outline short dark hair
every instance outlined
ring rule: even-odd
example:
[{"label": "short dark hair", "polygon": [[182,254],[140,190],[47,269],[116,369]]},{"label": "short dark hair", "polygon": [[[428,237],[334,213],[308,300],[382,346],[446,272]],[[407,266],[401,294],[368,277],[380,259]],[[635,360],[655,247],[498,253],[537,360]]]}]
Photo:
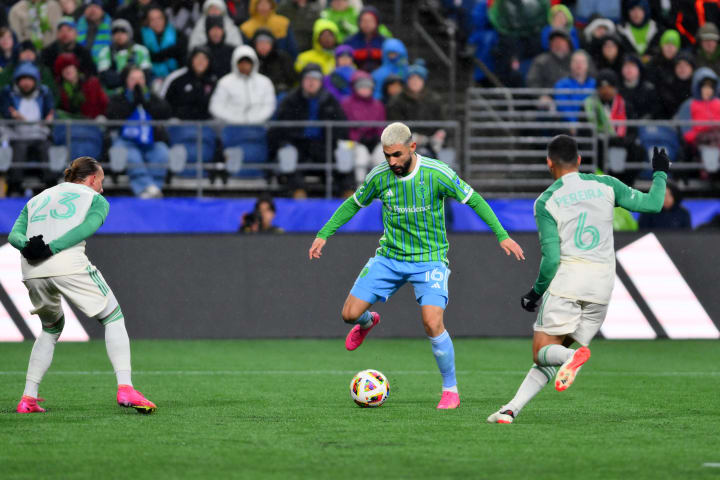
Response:
[{"label": "short dark hair", "polygon": [[101,166],[98,161],[91,157],[87,156],[83,156],[75,159],[71,164],[64,172],[64,180],[67,182],[73,182],[82,181],[89,176],[97,173]]},{"label": "short dark hair", "polygon": [[576,164],[578,157],[578,149],[577,142],[570,136],[561,134],[554,137],[548,145],[547,156],[555,163],[569,165]]}]

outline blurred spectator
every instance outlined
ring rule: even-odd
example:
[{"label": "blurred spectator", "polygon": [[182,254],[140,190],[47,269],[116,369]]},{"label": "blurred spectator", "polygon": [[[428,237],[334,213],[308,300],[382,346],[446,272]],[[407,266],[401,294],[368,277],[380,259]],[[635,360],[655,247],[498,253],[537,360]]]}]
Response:
[{"label": "blurred spectator", "polygon": [[602,17],[607,18],[618,24],[621,19],[621,0],[577,0],[575,9],[577,20],[582,23],[586,23],[594,15],[598,15]]},{"label": "blurred spectator", "polygon": [[668,183],[666,187],[666,191],[662,209],[659,213],[653,214],[645,213],[641,213],[638,220],[639,229],[644,230],[691,230],[691,219],[689,211],[681,205],[682,198],[679,190],[674,184]]},{"label": "blurred spectator", "polygon": [[136,66],[144,71],[147,77],[151,72],[152,65],[149,50],[144,46],[133,42],[133,31],[129,22],[124,19],[118,19],[113,21],[111,26],[112,40],[111,46],[104,47],[99,54],[97,63],[100,79],[105,88],[111,92],[123,88],[122,72],[128,65]]},{"label": "blurred spectator", "polygon": [[[589,55],[583,50],[577,50],[572,54],[570,64],[570,76],[563,78],[556,83],[554,88],[559,89],[595,89],[596,80],[589,75],[591,61]],[[578,118],[577,113],[583,110],[583,101],[591,94],[585,93],[559,93],[554,96],[557,103],[557,111],[563,112],[565,117],[568,121],[577,122]],[[572,102],[575,104],[570,105],[561,103],[562,102]]]},{"label": "blurred spectator", "polygon": [[250,4],[252,0],[225,0],[226,5],[227,9],[228,15],[232,20],[234,24],[238,26],[248,20],[250,16]]},{"label": "blurred spectator", "polygon": [[60,5],[63,16],[67,16],[76,18],[80,15],[78,13],[79,1],[75,0],[58,0],[59,5]]},{"label": "blurred spectator", "polygon": [[111,44],[111,29],[112,19],[103,9],[103,4],[102,0],[90,0],[85,7],[83,15],[77,22],[77,42],[89,50],[96,64],[98,64],[100,51]]},{"label": "blurred spectator", "polygon": [[223,17],[217,16],[211,16],[206,19],[205,24],[207,28],[207,37],[208,41],[207,46],[211,53],[211,71],[217,78],[221,78],[231,72],[232,56],[235,46],[226,43],[225,38],[224,21]]},{"label": "blurred spectator", "polygon": [[285,16],[290,20],[295,36],[298,52],[309,50],[313,47],[313,27],[315,22],[320,16],[321,8],[317,2],[313,0],[283,0],[277,10],[278,14]]},{"label": "blurred spectator", "polygon": [[381,24],[378,10],[375,7],[369,6],[362,9],[358,17],[358,23],[359,31],[353,35],[345,39],[345,43],[353,48],[354,61],[358,68],[367,72],[371,72],[380,66],[382,62],[382,49],[384,41],[391,36],[389,31]]},{"label": "blurred spectator", "polygon": [[172,109],[172,117],[184,120],[207,120],[211,118],[209,111],[209,102],[218,79],[212,72],[210,67],[211,53],[207,47],[199,46],[192,50],[186,66],[179,69],[169,75],[166,80],[160,95],[165,99]]},{"label": "blurred spectator", "polygon": [[657,87],[659,96],[661,109],[658,115],[659,118],[668,119],[673,117],[678,111],[680,107],[692,94],[692,78],[694,70],[694,60],[691,54],[687,52],[680,52],[675,59],[673,72],[670,77],[664,77]]},{"label": "blurred spectator", "polygon": [[[121,128],[120,135],[114,140],[113,145],[127,149],[127,171],[133,193],[141,198],[157,198],[162,196],[162,187],[165,179],[169,154],[167,143],[167,135],[164,128],[141,123],[129,123]],[[148,87],[144,71],[136,65],[127,67],[123,72],[124,91],[112,97],[107,112],[108,119],[139,121],[166,120],[171,117],[171,109],[168,103],[151,92]]]},{"label": "blurred spectator", "polygon": [[[428,71],[422,62],[409,66],[405,90],[392,100],[387,107],[387,117],[389,121],[442,121],[446,120],[443,102],[439,95],[426,86]],[[421,153],[425,152],[435,157],[443,145],[447,133],[442,129],[435,129],[430,127],[414,128],[415,138],[418,144],[418,149]]]},{"label": "blurred spectator", "polygon": [[[492,27],[489,22],[488,17],[487,0],[478,0],[475,6],[472,10],[471,19],[472,32],[468,40],[468,45],[474,49],[474,58],[487,68],[482,68],[476,63],[474,71],[474,78],[475,82],[487,85],[489,81],[487,77],[487,70],[491,72],[500,74],[502,72],[496,72],[494,55],[496,45],[498,41],[498,34]],[[522,81],[518,61],[517,80],[509,81],[504,77],[507,86],[521,85]]]},{"label": "blurred spectator", "polygon": [[18,50],[12,31],[6,27],[0,27],[0,70],[4,69],[8,65],[14,63],[17,59]]},{"label": "blurred spectator", "polygon": [[676,30],[668,29],[663,34],[660,39],[660,51],[654,55],[647,66],[648,79],[659,88],[661,84],[671,81],[674,75],[675,60],[677,55],[680,50],[681,42],[680,35]]},{"label": "blurred spectator", "polygon": [[[353,121],[386,121],[386,111],[384,105],[378,100],[373,97],[374,85],[371,75],[359,69],[352,77],[352,95],[342,101],[341,106],[348,120]],[[361,183],[370,169],[384,159],[381,148],[378,152],[383,126],[375,127],[355,127],[349,129],[349,139],[357,143],[354,150],[355,168],[355,179],[357,183]]]},{"label": "blurred spectator", "polygon": [[655,21],[651,18],[649,5],[647,0],[632,0],[627,2],[626,13],[627,20],[623,24],[618,26],[618,32],[623,40],[627,52],[631,52],[643,58],[645,62],[657,51],[657,46],[660,39],[660,31]]},{"label": "blurred spectator", "polygon": [[74,53],[62,53],[57,58],[54,65],[54,71],[57,81],[59,93],[57,104],[57,118],[87,118],[92,119],[105,114],[108,104],[108,97],[103,90],[97,77],[93,76],[88,76],[80,69],[80,61]]},{"label": "blurred spectator", "polygon": [[[324,75],[320,66],[310,62],[301,73],[300,86],[285,97],[278,107],[277,120],[331,120],[338,121],[347,119],[340,105],[334,97],[322,87]],[[271,129],[269,141],[272,155],[284,144],[291,144],[298,150],[298,163],[323,163],[332,159],[326,159],[326,128],[309,126],[308,127],[278,128]],[[287,178],[288,187],[296,198],[303,198],[307,196],[304,183],[304,175],[297,170]],[[353,175],[337,174],[335,184],[336,194],[353,188]],[[334,148],[336,140],[348,138],[346,128],[332,128],[332,137],[331,142]]]},{"label": "blurred spectator", "polygon": [[188,41],[184,34],[178,31],[168,22],[165,13],[159,5],[152,5],[147,9],[146,18],[147,25],[142,27],[141,32],[142,43],[149,51],[152,64],[151,69],[154,81],[161,81],[185,62],[187,53],[186,48]]},{"label": "blurred spectator", "polygon": [[272,234],[284,233],[283,229],[273,224],[276,214],[276,207],[274,202],[270,196],[264,195],[258,199],[252,212],[243,215],[243,222],[240,229],[241,233],[274,233]]},{"label": "blurred spectator", "polygon": [[78,60],[81,72],[89,76],[97,75],[97,68],[89,50],[77,43],[77,27],[72,17],[63,17],[58,24],[57,39],[41,51],[41,62],[50,69],[54,69],[55,62],[59,55],[63,53],[73,53]]},{"label": "blurred spectator", "polygon": [[616,28],[615,24],[612,20],[598,16],[598,17],[592,19],[588,25],[583,29],[583,37],[585,48],[591,52],[599,48],[598,42],[605,36],[616,32]]},{"label": "blurred spectator", "polygon": [[[692,89],[693,98],[686,103],[678,114],[678,118],[696,121],[720,121],[720,99],[717,94],[718,77],[713,71],[706,67],[701,67],[693,74]],[[712,125],[697,125],[684,129],[684,139],[692,149],[704,144],[720,145],[720,128]]]},{"label": "blurred spectator", "polygon": [[694,45],[700,42],[697,36],[698,29],[709,22],[716,25],[720,24],[720,4],[715,0],[697,0],[695,1],[683,1],[671,2],[678,12],[675,15],[675,28],[680,32],[684,39],[684,43]]},{"label": "blurred spectator", "polygon": [[276,104],[275,90],[272,83],[268,77],[258,73],[259,61],[255,52],[252,48],[243,44],[235,49],[232,59],[231,72],[220,79],[210,100],[209,111],[213,117],[228,123],[251,124],[262,124],[270,118],[275,110]]},{"label": "blurred spectator", "polygon": [[614,71],[617,75],[621,74],[624,51],[620,38],[615,34],[608,34],[597,42],[592,54],[594,62],[598,70],[609,69]]},{"label": "blurred spectator", "polygon": [[295,69],[299,72],[303,70],[308,64],[313,63],[320,66],[325,76],[335,69],[335,62],[334,51],[337,46],[338,31],[337,27],[333,22],[324,19],[320,19],[315,22],[313,32],[313,48],[299,54],[295,63]]},{"label": "blurred spectator", "polygon": [[201,5],[197,2],[193,0],[170,0],[168,5],[165,11],[169,21],[177,31],[183,32],[188,38],[191,34],[193,29],[201,14]]},{"label": "blurred spectator", "polygon": [[37,68],[39,73],[40,83],[49,89],[54,99],[57,98],[57,88],[52,70],[38,61],[38,57],[35,45],[31,41],[27,40],[19,45],[17,58],[15,62],[7,65],[0,73],[0,86],[10,85],[14,83],[14,71],[20,64],[30,62]]},{"label": "blurred spectator", "polygon": [[275,43],[275,38],[269,30],[260,27],[256,32],[252,42],[258,57],[259,63],[259,72],[269,78],[272,82],[278,95],[285,94],[293,88],[297,82],[297,74],[294,68],[294,62],[288,53],[282,50],[277,49]]},{"label": "blurred spectator", "polygon": [[600,71],[597,76],[596,83],[596,93],[585,100],[585,111],[589,121],[595,123],[599,133],[607,134],[613,137],[624,138],[627,133],[627,127],[623,125],[614,126],[609,122],[612,120],[625,120],[628,118],[625,100],[618,92],[619,81],[617,76],[613,70],[606,69]]},{"label": "blurred spectator", "polygon": [[382,50],[383,60],[381,66],[371,73],[375,84],[374,97],[381,100],[382,94],[382,87],[387,76],[392,75],[399,75],[404,81],[407,77],[408,71],[408,56],[406,48],[402,41],[398,39],[390,38],[384,42]]},{"label": "blurred spectator", "polygon": [[188,49],[192,50],[196,46],[208,43],[208,39],[207,34],[209,30],[206,25],[207,19],[212,16],[222,18],[222,27],[225,34],[225,43],[234,47],[243,44],[240,32],[228,15],[225,3],[221,0],[205,0],[203,7],[203,13],[194,26],[189,42]]},{"label": "blurred spectator", "polygon": [[570,75],[570,54],[572,51],[572,46],[570,38],[566,31],[556,29],[551,32],[549,36],[550,46],[550,51],[542,53],[533,60],[527,75],[526,83],[529,88],[552,88],[560,79]]},{"label": "blurred spectator", "polygon": [[395,74],[389,74],[385,79],[383,83],[382,90],[382,95],[381,99],[383,103],[386,107],[394,98],[401,94],[404,89],[405,85],[403,78],[399,75]]},{"label": "blurred spectator", "polygon": [[344,42],[346,38],[355,34],[358,30],[358,11],[346,0],[330,0],[328,6],[321,13],[321,17],[329,20],[335,23],[338,27],[339,34],[338,41],[340,43]]},{"label": "blurred spectator", "polygon": [[271,31],[275,39],[275,47],[288,53],[291,57],[295,58],[298,53],[293,31],[288,18],[276,13],[277,5],[275,0],[251,0],[249,11],[251,17],[241,25],[240,29],[246,41],[252,39],[259,28],[265,28]]},{"label": "blurred spectator", "polygon": [[699,45],[696,51],[696,63],[698,68],[705,67],[712,69],[716,74],[720,74],[720,48],[718,48],[720,37],[720,33],[716,25],[712,23],[707,23],[699,29],[697,36]]},{"label": "blurred spectator", "polygon": [[621,83],[619,91],[628,106],[628,111],[632,113],[627,117],[630,119],[651,119],[656,117],[660,107],[657,96],[657,92],[653,84],[644,79],[644,67],[640,58],[633,54],[625,55],[623,62]]},{"label": "blurred spectator", "polygon": [[352,79],[353,75],[357,70],[353,62],[353,49],[347,45],[340,45],[335,49],[336,67],[330,74],[325,76],[324,82],[324,86],[340,103],[352,93]]},{"label": "blurred spectator", "polygon": [[[44,121],[52,121],[54,117],[54,99],[49,89],[40,83],[40,76],[38,68],[32,62],[22,62],[14,70],[11,84],[7,84],[0,93],[0,111],[3,118],[36,123],[17,125],[9,131],[10,143],[13,149],[12,163],[30,162],[47,162],[50,143],[48,139],[49,128],[38,123]],[[17,168],[10,168],[7,178],[8,192],[19,192],[22,181],[27,171]],[[44,181],[48,186],[52,181],[53,175],[47,170],[43,170],[42,176]]]},{"label": "blurred spectator", "polygon": [[573,16],[568,7],[561,4],[557,4],[552,7],[548,14],[548,24],[543,29],[541,33],[541,45],[543,50],[547,51],[549,48],[549,37],[551,32],[555,29],[561,29],[566,31],[571,38],[573,49],[577,49],[580,47],[578,33],[573,24],[574,20]]},{"label": "blurred spectator", "polygon": [[16,3],[10,9],[8,14],[9,26],[17,36],[19,42],[27,40],[31,40],[37,49],[41,49],[54,41],[57,26],[62,16],[62,11],[59,4],[54,0],[21,0]]},{"label": "blurred spectator", "polygon": [[143,41],[141,33],[141,28],[147,25],[147,14],[151,6],[158,6],[152,4],[152,0],[125,0],[112,16],[113,20],[122,19],[127,20],[133,29],[134,35],[133,40],[137,43],[142,43]]}]

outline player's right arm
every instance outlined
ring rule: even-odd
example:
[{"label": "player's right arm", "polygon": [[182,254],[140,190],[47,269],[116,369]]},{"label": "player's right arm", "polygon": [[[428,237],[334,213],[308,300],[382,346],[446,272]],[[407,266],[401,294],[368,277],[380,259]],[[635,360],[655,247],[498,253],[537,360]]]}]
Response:
[{"label": "player's right arm", "polygon": [[22,250],[28,242],[27,234],[28,216],[27,206],[26,204],[16,220],[8,238],[9,243],[18,250]]},{"label": "player's right arm", "polygon": [[652,160],[653,174],[653,179],[651,187],[647,194],[639,191],[628,186],[621,181],[611,176],[605,176],[599,177],[600,181],[607,184],[613,188],[615,195],[615,205],[619,206],[631,211],[646,213],[658,213],[662,208],[666,190],[667,172],[669,168],[670,160],[664,150],[659,150],[655,147]]}]

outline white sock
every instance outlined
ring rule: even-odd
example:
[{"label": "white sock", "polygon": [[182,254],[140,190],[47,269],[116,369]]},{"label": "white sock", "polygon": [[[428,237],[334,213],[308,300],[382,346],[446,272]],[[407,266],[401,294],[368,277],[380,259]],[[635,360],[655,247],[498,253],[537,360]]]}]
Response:
[{"label": "white sock", "polygon": [[26,385],[24,395],[35,398],[38,397],[39,384],[51,364],[56,343],[61,333],[49,333],[43,330],[37,338],[34,344],[29,361],[26,379]]},{"label": "white sock", "polygon": [[454,393],[459,393],[458,390],[457,385],[450,387],[443,387],[442,391],[448,391]]},{"label": "white sock", "polygon": [[132,386],[131,375],[131,360],[129,338],[125,326],[123,317],[119,319],[105,325],[105,336],[107,353],[116,374],[118,385],[128,385]]},{"label": "white sock", "polygon": [[538,359],[538,365],[543,366],[557,366],[561,365],[571,358],[575,350],[567,348],[561,345],[555,344],[550,345],[546,345],[539,350],[537,355]]},{"label": "white sock", "polygon": [[[514,398],[507,404],[502,407],[500,411],[511,410],[516,417],[528,402],[542,390],[549,380],[548,374],[552,373],[550,369],[554,370],[554,367],[541,367],[533,366],[528,373],[519,388]],[[545,374],[542,369],[548,370]]]}]

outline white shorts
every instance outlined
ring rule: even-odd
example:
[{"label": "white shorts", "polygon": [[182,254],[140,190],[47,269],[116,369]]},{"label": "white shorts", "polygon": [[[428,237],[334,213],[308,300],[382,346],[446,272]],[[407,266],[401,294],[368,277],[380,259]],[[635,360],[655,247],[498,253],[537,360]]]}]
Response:
[{"label": "white shorts", "polygon": [[568,335],[581,345],[587,346],[599,330],[605,319],[608,308],[608,304],[600,304],[566,298],[554,295],[549,292],[545,292],[535,325],[534,330],[554,336]]},{"label": "white shorts", "polygon": [[76,274],[52,277],[28,279],[24,281],[29,293],[29,297],[35,309],[30,313],[39,315],[44,328],[49,328],[57,324],[58,320],[63,317],[61,302],[61,296],[87,316],[101,320],[109,316],[118,306],[118,302],[99,271],[93,266],[88,266],[86,272]]}]

